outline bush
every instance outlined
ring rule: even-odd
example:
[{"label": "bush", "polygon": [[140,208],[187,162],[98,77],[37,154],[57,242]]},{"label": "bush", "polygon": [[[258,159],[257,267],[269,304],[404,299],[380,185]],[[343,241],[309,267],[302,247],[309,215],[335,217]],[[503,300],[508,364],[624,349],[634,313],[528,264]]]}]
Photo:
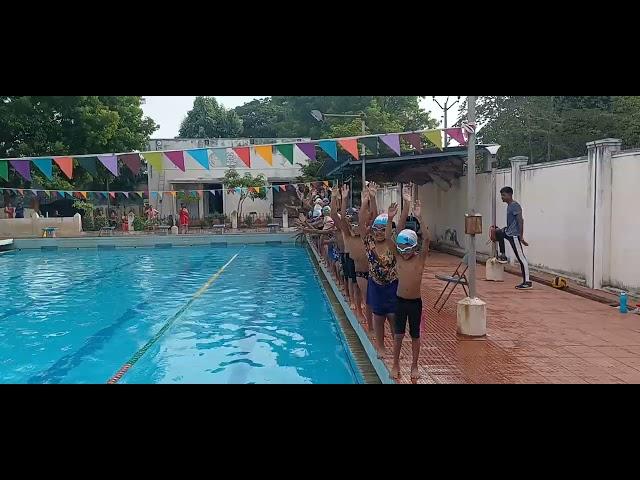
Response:
[{"label": "bush", "polygon": [[148,223],[143,217],[136,216],[133,223],[134,231],[144,231]]},{"label": "bush", "polygon": [[93,224],[94,231],[100,231],[103,227],[107,226],[107,221],[106,217],[102,216],[96,216],[98,217],[94,217]]}]

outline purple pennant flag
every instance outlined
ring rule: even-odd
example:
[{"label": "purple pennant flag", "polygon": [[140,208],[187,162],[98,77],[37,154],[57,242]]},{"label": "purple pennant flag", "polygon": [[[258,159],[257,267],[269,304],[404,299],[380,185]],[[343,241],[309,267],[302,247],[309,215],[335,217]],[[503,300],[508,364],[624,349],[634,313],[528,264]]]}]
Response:
[{"label": "purple pennant flag", "polygon": [[129,198],[129,192],[123,192],[125,191],[121,192],[126,198]]},{"label": "purple pennant flag", "polygon": [[98,156],[99,161],[115,176],[118,176],[118,169],[117,156],[113,155],[106,156]]},{"label": "purple pennant flag", "polygon": [[19,174],[26,180],[30,182],[31,181],[30,164],[30,160],[10,160],[10,163]]},{"label": "purple pennant flag", "polygon": [[399,135],[395,134],[391,134],[389,135],[383,135],[379,137],[381,141],[397,154],[399,156],[401,155],[400,144],[400,139]]},{"label": "purple pennant flag", "polygon": [[297,147],[311,160],[314,161],[316,160],[316,145],[313,143],[296,143]]}]

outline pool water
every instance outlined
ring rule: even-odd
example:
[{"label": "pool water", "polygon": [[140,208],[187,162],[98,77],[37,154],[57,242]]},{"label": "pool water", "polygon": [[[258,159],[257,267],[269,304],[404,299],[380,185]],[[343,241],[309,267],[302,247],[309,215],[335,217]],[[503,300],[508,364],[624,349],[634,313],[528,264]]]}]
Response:
[{"label": "pool water", "polygon": [[[60,250],[56,252],[18,252],[0,257],[0,383],[105,383],[158,333],[163,333],[121,379],[119,383],[143,384],[154,383],[282,383],[350,384],[361,381],[306,250],[295,246],[214,247],[197,247],[164,249]],[[238,254],[220,275],[215,274]]]}]

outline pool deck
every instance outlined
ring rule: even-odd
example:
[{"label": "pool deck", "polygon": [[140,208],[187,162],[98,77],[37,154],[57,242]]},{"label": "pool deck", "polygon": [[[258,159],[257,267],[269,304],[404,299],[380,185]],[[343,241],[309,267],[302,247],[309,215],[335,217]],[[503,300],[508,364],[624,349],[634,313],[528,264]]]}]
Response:
[{"label": "pool deck", "polygon": [[[461,260],[457,257],[432,251],[424,273],[422,291],[424,303],[421,358],[420,362],[421,384],[446,383],[488,383],[495,384],[518,383],[640,383],[640,316],[633,314],[622,315],[611,306],[536,283],[531,291],[518,291],[513,287],[521,281],[519,277],[506,273],[504,284],[484,281],[484,267],[478,265],[477,274],[479,295],[487,304],[487,338],[478,340],[465,339],[456,334],[456,302],[463,297],[462,290],[456,292],[442,312],[437,313],[432,305],[445,284],[434,278],[437,273],[451,274]],[[401,362],[402,374],[399,383],[410,383],[409,373],[411,358],[410,340],[406,339],[403,345]],[[385,341],[389,352],[392,347],[392,338],[390,334]],[[386,366],[392,367],[389,359]]]}]

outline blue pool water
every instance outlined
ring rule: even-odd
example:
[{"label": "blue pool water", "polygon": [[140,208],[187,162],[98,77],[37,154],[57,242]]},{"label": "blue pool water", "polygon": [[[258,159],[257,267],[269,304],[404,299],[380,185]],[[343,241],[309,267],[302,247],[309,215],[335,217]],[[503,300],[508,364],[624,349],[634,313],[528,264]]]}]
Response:
[{"label": "blue pool water", "polygon": [[[123,377],[119,383],[357,383],[361,378],[346,347],[332,311],[316,277],[307,252],[294,246],[230,246],[226,248],[200,247],[164,249],[62,250],[55,252],[21,252],[0,256],[0,383],[105,383],[178,312],[175,322]],[[238,252],[237,257],[206,290],[200,289]]]}]

